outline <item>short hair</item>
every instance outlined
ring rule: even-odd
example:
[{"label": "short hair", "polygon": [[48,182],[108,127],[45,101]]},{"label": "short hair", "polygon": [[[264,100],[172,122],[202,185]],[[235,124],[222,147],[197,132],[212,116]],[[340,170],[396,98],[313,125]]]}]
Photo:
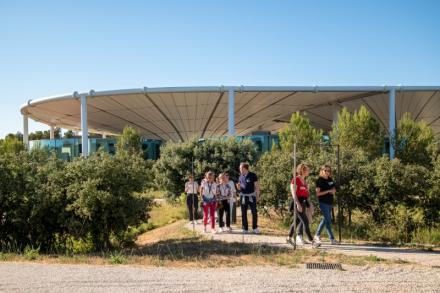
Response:
[{"label": "short hair", "polygon": [[302,163],[298,165],[296,169],[296,174],[302,176],[305,172],[305,171],[309,169],[309,168],[306,164]]},{"label": "short hair", "polygon": [[249,163],[243,162],[241,163],[240,164],[241,167],[247,169],[245,170],[249,170]]},{"label": "short hair", "polygon": [[208,178],[210,178],[208,177],[213,176],[215,175],[213,171],[208,171],[208,173],[207,171],[205,175],[207,179]]}]

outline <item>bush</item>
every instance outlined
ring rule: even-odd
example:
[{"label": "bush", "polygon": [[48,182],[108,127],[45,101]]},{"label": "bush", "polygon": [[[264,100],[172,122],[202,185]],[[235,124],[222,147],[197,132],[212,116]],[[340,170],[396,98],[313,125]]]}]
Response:
[{"label": "bush", "polygon": [[76,241],[92,241],[93,248],[97,250],[111,248],[110,239],[114,239],[116,245],[120,243],[126,230],[147,220],[150,200],[142,195],[149,172],[147,163],[139,156],[131,155],[123,151],[114,156],[99,152],[87,158],[79,158],[69,163],[59,160],[54,156],[49,157],[42,151],[23,152],[17,153],[0,153],[0,244],[2,248],[11,247],[21,250],[25,247],[38,247],[44,252],[52,250],[65,250]]},{"label": "bush", "polygon": [[187,178],[191,173],[192,167],[192,161],[194,158],[194,165],[195,179],[199,181],[203,178],[205,172],[210,170],[218,174],[225,171],[229,171],[233,180],[237,180],[239,173],[239,164],[242,162],[256,163],[257,155],[254,144],[249,140],[239,142],[234,139],[220,140],[206,140],[199,144],[196,140],[180,143],[175,143],[169,142],[165,145],[161,147],[161,156],[154,165],[155,181],[159,188],[165,190],[167,198],[173,200],[177,199],[183,191],[185,182]]},{"label": "bush", "polygon": [[292,176],[293,159],[290,153],[282,150],[274,150],[274,151],[263,154],[256,167],[256,172],[258,173],[260,186],[261,198],[260,204],[268,209],[269,208],[273,208],[278,215],[283,218],[286,216],[288,202],[291,197],[290,193],[290,183]]}]

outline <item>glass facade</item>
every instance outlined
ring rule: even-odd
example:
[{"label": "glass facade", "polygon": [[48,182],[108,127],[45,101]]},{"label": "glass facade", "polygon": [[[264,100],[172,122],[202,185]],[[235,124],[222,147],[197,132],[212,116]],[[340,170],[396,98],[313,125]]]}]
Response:
[{"label": "glass facade", "polygon": [[[81,138],[65,138],[61,139],[47,139],[30,141],[29,144],[31,149],[35,148],[44,149],[50,152],[54,151],[59,158],[69,161],[76,157],[80,156],[82,152],[82,147]],[[89,138],[89,150],[91,154],[96,152],[100,149],[111,154],[115,154],[116,150],[116,139],[110,138]],[[142,148],[145,159],[157,159],[160,154],[160,146],[162,142],[158,140],[144,140],[142,143]]]},{"label": "glass facade", "polygon": [[[29,142],[31,149],[35,148],[44,149],[50,152],[55,151],[56,155],[60,158],[67,161],[71,161],[73,158],[81,156],[82,145],[80,136],[75,138],[52,139],[34,140]],[[262,132],[260,133],[256,132],[249,136],[237,136],[236,139],[240,141],[248,139],[254,143],[258,152],[261,153],[266,152],[271,150],[273,145],[279,145],[279,140],[278,135],[273,135],[269,133]],[[116,150],[116,139],[110,138],[89,138],[89,148],[90,154],[94,153],[101,149],[111,154],[115,154]],[[154,160],[159,158],[160,154],[160,146],[162,145],[162,141],[158,140],[146,139],[142,141],[142,149],[144,158]]]}]

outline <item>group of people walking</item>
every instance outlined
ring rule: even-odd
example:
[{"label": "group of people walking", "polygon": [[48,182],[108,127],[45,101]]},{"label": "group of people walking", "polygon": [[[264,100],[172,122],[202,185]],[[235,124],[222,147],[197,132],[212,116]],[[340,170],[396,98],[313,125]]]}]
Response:
[{"label": "group of people walking", "polygon": [[[298,232],[296,239],[296,244],[302,245],[305,243],[312,244],[312,246],[316,247],[321,245],[321,233],[324,227],[326,228],[331,244],[333,245],[337,244],[332,231],[331,222],[331,213],[333,205],[334,197],[336,194],[336,187],[331,175],[331,167],[328,165],[321,166],[318,178],[316,182],[316,194],[323,217],[313,238],[310,228],[310,224],[311,214],[313,214],[313,207],[310,198],[310,193],[306,178],[309,176],[310,170],[308,166],[304,164],[299,164],[292,179],[290,186],[291,192],[293,199],[293,205],[295,205],[297,210],[297,218],[293,220],[289,230],[289,234],[287,240],[288,243],[293,243],[292,237],[293,237],[295,226]],[[305,230],[307,239],[302,238]]]},{"label": "group of people walking", "polygon": [[[208,220],[211,225],[211,233],[226,232],[231,231],[232,211],[234,203],[236,203],[237,191],[240,197],[240,203],[242,214],[242,227],[244,233],[248,233],[248,226],[247,211],[250,207],[252,214],[252,232],[256,234],[260,234],[257,224],[258,217],[257,210],[257,203],[260,194],[257,175],[249,170],[249,163],[240,163],[240,173],[239,182],[236,184],[231,180],[228,172],[220,173],[216,180],[214,172],[210,171],[206,172],[205,176],[199,185],[194,179],[192,175],[189,176],[189,180],[185,185],[185,191],[187,195],[187,203],[190,221],[197,221],[198,200],[199,195],[202,200],[201,205],[203,212],[203,219],[204,231],[207,232]],[[219,230],[215,230],[216,218],[216,211],[218,211]]]},{"label": "group of people walking", "polygon": [[[205,234],[210,221],[211,233],[226,232],[231,231],[231,222],[232,208],[239,194],[242,217],[242,225],[243,233],[249,233],[247,214],[249,208],[252,214],[252,230],[253,234],[259,234],[257,206],[260,196],[260,191],[257,174],[249,171],[249,164],[241,162],[239,179],[236,185],[231,179],[228,172],[221,173],[216,179],[214,172],[207,171],[199,186],[191,174],[185,185],[185,191],[187,195],[187,203],[190,222],[197,221],[198,200],[200,195],[203,214],[203,222]],[[331,222],[331,213],[336,192],[335,184],[331,176],[332,171],[330,165],[323,165],[320,169],[319,177],[316,182],[316,194],[323,217],[313,237],[310,228],[311,214],[313,214],[313,206],[310,200],[310,191],[306,180],[310,172],[309,166],[300,163],[294,171],[290,186],[291,193],[293,200],[292,204],[296,206],[297,214],[290,227],[287,242],[293,244],[293,235],[296,227],[298,230],[296,244],[309,244],[317,248],[321,243],[321,233],[325,226],[327,231],[331,244],[337,244],[332,231]],[[216,210],[218,214],[219,230],[216,230]],[[305,231],[306,240],[303,236]]]}]

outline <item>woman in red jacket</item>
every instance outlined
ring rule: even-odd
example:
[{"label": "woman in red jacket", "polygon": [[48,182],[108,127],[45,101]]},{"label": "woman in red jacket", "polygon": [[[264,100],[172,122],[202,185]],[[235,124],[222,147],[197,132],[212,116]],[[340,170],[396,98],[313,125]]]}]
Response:
[{"label": "woman in red jacket", "polygon": [[[306,179],[310,172],[308,166],[304,164],[298,164],[296,171],[297,176],[294,177],[291,182],[291,191],[294,202],[297,208],[297,218],[293,220],[292,224],[290,227],[289,236],[286,240],[290,243],[292,243],[292,239],[294,232],[294,228],[296,224],[299,227],[296,242],[299,246],[304,244],[303,237],[303,231],[305,230],[307,237],[309,241],[306,243],[312,243],[312,246],[316,247],[319,246],[319,243],[315,243],[312,236],[306,211],[307,208],[310,207],[309,191]],[[296,181],[296,190],[294,190],[294,184]]]}]

